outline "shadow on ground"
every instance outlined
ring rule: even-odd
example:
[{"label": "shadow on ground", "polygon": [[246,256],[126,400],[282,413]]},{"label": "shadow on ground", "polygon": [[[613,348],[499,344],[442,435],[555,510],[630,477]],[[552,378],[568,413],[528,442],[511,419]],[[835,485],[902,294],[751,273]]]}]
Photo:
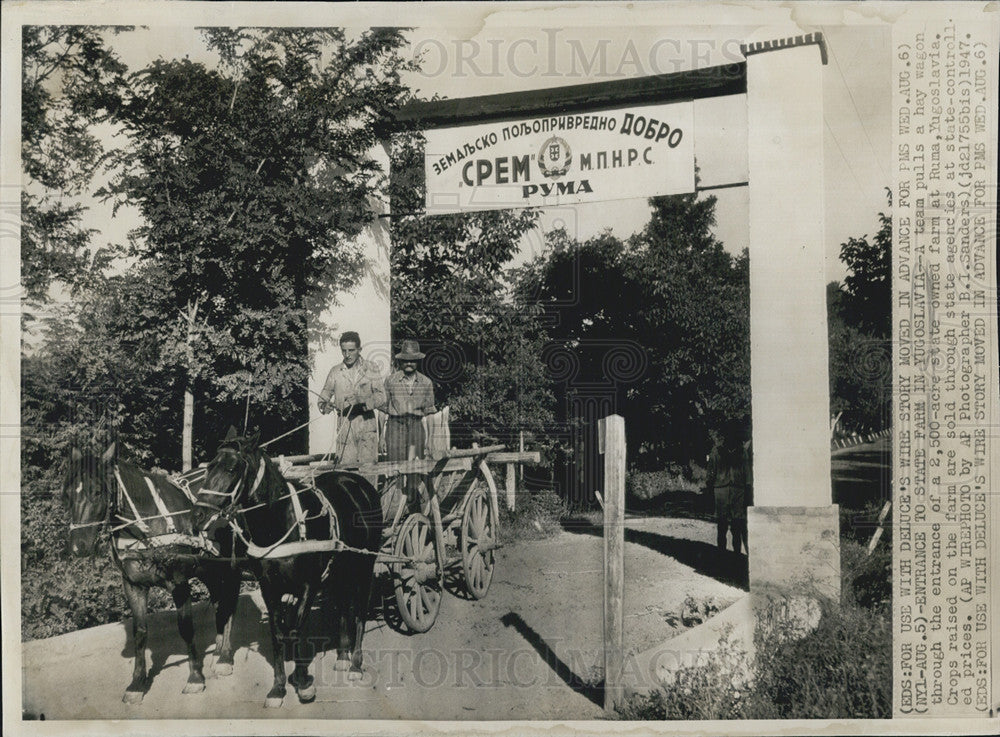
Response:
[{"label": "shadow on ground", "polygon": [[501,617],[501,621],[505,626],[514,628],[566,685],[598,706],[602,706],[604,697],[604,680],[595,683],[589,682],[573,671],[569,665],[559,657],[539,634],[516,612],[511,611]]},{"label": "shadow on ground", "polygon": [[[720,551],[713,545],[699,541],[679,538],[648,531],[625,528],[625,541],[642,545],[690,567],[700,574],[714,579],[722,583],[748,591],[748,558],[728,550]],[[564,531],[576,534],[587,534],[599,537],[603,537],[603,526],[580,517],[572,517],[560,521]]]},{"label": "shadow on ground", "polygon": [[[176,610],[149,613],[147,623],[150,636],[148,642],[150,662],[146,685],[147,692],[157,675],[167,668],[180,667],[189,668],[186,647],[178,631]],[[238,601],[231,632],[232,652],[244,647],[261,652],[272,663],[272,653],[270,627],[260,610],[248,594],[242,594]],[[329,623],[335,621],[332,603],[320,593],[317,598],[307,619],[305,628],[306,646],[316,653],[335,649],[335,642]],[[203,602],[194,606],[196,645],[202,653],[209,649],[214,653],[214,611],[210,604]],[[132,621],[130,616],[122,623],[127,637],[121,652],[122,657],[130,658],[134,656],[135,641],[132,630]],[[153,637],[153,632],[166,632],[168,637]],[[206,664],[214,662],[214,658],[208,658]]]},{"label": "shadow on ground", "polygon": [[714,514],[712,505],[706,496],[700,492],[680,491],[669,491],[649,499],[642,499],[629,495],[626,499],[626,513],[641,516],[662,516],[677,519],[692,519],[706,521],[714,521]]},{"label": "shadow on ground", "polygon": [[[149,666],[144,692],[148,691],[157,675],[167,668],[180,667],[189,668],[186,646],[178,630],[176,610],[149,612],[147,619]],[[268,626],[261,622],[260,611],[247,594],[242,594],[238,601],[231,632],[231,640],[233,652],[242,647],[256,648],[260,642],[269,642]],[[193,608],[196,638],[195,645],[202,653],[209,649],[214,653],[215,637],[214,608],[207,602],[198,602]],[[135,643],[131,617],[127,617],[122,623],[127,636],[120,656],[131,659],[135,653]],[[166,637],[153,636],[160,632],[167,633]],[[207,658],[204,663],[215,662]],[[209,637],[202,633],[213,633]]]}]

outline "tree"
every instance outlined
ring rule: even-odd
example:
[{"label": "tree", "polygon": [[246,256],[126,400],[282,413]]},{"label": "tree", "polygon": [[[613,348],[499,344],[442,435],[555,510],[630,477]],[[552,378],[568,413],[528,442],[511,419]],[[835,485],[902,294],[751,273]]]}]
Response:
[{"label": "tree", "polygon": [[207,394],[232,404],[250,394],[258,407],[290,420],[303,405],[308,368],[308,330],[321,330],[319,315],[339,291],[351,287],[360,276],[364,259],[351,241],[374,216],[371,200],[379,189],[381,172],[367,154],[385,130],[392,115],[409,93],[399,77],[414,64],[401,56],[402,34],[395,29],[373,29],[351,39],[343,29],[212,29],[205,32],[208,45],[222,60],[216,70],[186,59],[154,62],[131,77],[131,90],[115,115],[129,142],[114,155],[115,174],[104,195],[138,207],[144,223],[131,234],[129,254],[160,271],[166,301],[159,334],[165,360],[182,373],[184,390],[183,466],[191,465],[195,395]]},{"label": "tree", "polygon": [[749,277],[747,253],[733,258],[713,236],[715,198],[698,199],[694,194],[650,199],[653,215],[644,230],[625,242],[608,232],[581,242],[563,233],[551,234],[548,253],[529,266],[521,276],[519,291],[546,312],[551,337],[567,346],[566,361],[572,363],[572,378],[564,380],[560,393],[606,395],[609,409],[625,415],[633,461],[641,466],[660,467],[669,462],[684,464],[703,458],[710,446],[709,431],[725,418],[749,418]]},{"label": "tree", "polygon": [[519,249],[522,237],[537,224],[534,210],[506,210],[427,216],[424,210],[423,137],[413,132],[396,135],[393,147],[393,179],[390,190],[395,215],[392,220],[392,323],[395,336],[417,338],[428,354],[423,369],[436,383],[439,403],[452,407],[453,434],[515,444],[520,430],[540,436],[552,421],[551,400],[541,356],[547,337],[537,311],[512,294],[504,269]]},{"label": "tree", "polygon": [[[839,426],[847,431],[868,432],[882,429],[888,425],[891,408],[891,372],[892,300],[891,260],[892,226],[891,213],[879,213],[880,228],[870,242],[867,235],[849,239],[841,245],[841,258],[849,269],[843,284],[832,282],[827,287],[831,397],[831,410],[835,416],[841,414]],[[891,207],[891,192],[887,190],[888,203]]]},{"label": "tree", "polygon": [[107,263],[107,252],[88,253],[92,231],[81,226],[85,207],[75,199],[90,183],[105,154],[95,130],[118,106],[126,67],[107,46],[103,34],[121,32],[121,28],[106,29],[94,26],[23,26],[22,35],[21,104],[22,164],[27,183],[21,194],[22,227],[21,232],[22,283],[28,300],[36,303],[48,301],[49,286],[55,281],[73,289],[102,269]]},{"label": "tree", "polygon": [[22,357],[22,424],[25,428],[22,455],[23,468],[56,469],[71,445],[103,450],[112,436],[119,439],[128,454],[140,461],[164,465],[179,448],[175,433],[170,433],[171,404],[177,390],[176,380],[164,366],[152,326],[157,320],[163,297],[157,273],[141,274],[131,272],[101,279],[82,291],[72,303],[57,304],[43,320],[47,339],[42,349]]},{"label": "tree", "polygon": [[678,461],[702,457],[709,446],[709,431],[727,420],[750,421],[749,255],[746,250],[733,257],[710,232],[715,225],[716,197],[699,198],[693,193],[652,199],[653,215],[645,230],[637,238],[638,270],[650,296],[650,305],[644,310],[647,343],[652,349],[656,373],[650,374],[648,384],[641,390],[660,405],[647,417],[660,427],[649,427],[649,432],[666,436],[661,448]]},{"label": "tree", "polygon": [[[841,259],[847,267],[848,273],[844,280],[843,290],[845,295],[843,306],[845,317],[849,323],[866,332],[886,338],[891,337],[892,331],[891,317],[892,311],[892,274],[891,270],[892,220],[891,213],[880,212],[878,216],[880,226],[870,243],[867,235],[849,239],[841,245]],[[889,208],[892,204],[891,191],[886,189]]]},{"label": "tree", "polygon": [[845,315],[843,300],[846,295],[838,282],[831,282],[827,288],[831,414],[839,418],[837,428],[847,432],[870,432],[884,429],[889,421],[891,394],[891,343],[879,335],[866,331],[851,323]]}]

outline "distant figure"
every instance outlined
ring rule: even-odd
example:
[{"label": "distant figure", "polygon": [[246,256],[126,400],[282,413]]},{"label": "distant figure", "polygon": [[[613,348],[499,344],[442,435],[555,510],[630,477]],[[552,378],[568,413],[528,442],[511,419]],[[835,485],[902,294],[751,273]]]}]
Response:
[{"label": "distant figure", "polygon": [[721,440],[713,449],[709,457],[706,490],[710,496],[714,493],[715,513],[717,525],[717,547],[721,550],[726,550],[727,532],[731,530],[734,551],[740,553],[742,548],[748,551],[747,536],[747,507],[752,503],[752,469],[749,451],[743,439],[743,424],[738,421],[728,421],[723,427]]},{"label": "distant figure", "polygon": [[386,402],[383,380],[376,367],[360,355],[360,338],[357,332],[347,331],[340,337],[340,345],[344,361],[330,369],[317,406],[323,414],[333,411],[339,412],[337,447],[338,464],[342,466],[361,466],[376,463],[378,454],[378,428],[375,411],[384,409]]}]

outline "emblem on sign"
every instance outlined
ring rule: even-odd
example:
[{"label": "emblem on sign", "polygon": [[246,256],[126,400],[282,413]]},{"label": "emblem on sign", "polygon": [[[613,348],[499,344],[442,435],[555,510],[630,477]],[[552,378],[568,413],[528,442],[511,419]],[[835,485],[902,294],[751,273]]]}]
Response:
[{"label": "emblem on sign", "polygon": [[538,164],[543,175],[548,178],[559,178],[566,174],[570,167],[571,161],[571,150],[566,141],[558,137],[553,136],[543,143],[538,154]]}]

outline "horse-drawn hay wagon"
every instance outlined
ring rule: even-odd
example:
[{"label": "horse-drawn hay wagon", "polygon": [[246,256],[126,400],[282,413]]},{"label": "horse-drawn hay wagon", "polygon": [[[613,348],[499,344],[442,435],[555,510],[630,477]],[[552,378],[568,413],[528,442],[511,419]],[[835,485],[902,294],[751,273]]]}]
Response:
[{"label": "horse-drawn hay wagon", "polygon": [[456,574],[471,598],[480,599],[486,596],[492,582],[496,561],[495,550],[500,547],[498,493],[489,463],[539,463],[539,452],[506,452],[503,445],[449,450],[436,459],[416,459],[404,461],[383,461],[368,465],[348,468],[337,466],[322,455],[290,456],[278,459],[284,475],[289,479],[305,482],[317,474],[333,469],[354,471],[370,479],[378,478],[379,492],[391,502],[383,507],[384,523],[383,542],[376,564],[390,576],[399,615],[412,633],[426,632],[432,627],[439,613],[446,576]]}]

